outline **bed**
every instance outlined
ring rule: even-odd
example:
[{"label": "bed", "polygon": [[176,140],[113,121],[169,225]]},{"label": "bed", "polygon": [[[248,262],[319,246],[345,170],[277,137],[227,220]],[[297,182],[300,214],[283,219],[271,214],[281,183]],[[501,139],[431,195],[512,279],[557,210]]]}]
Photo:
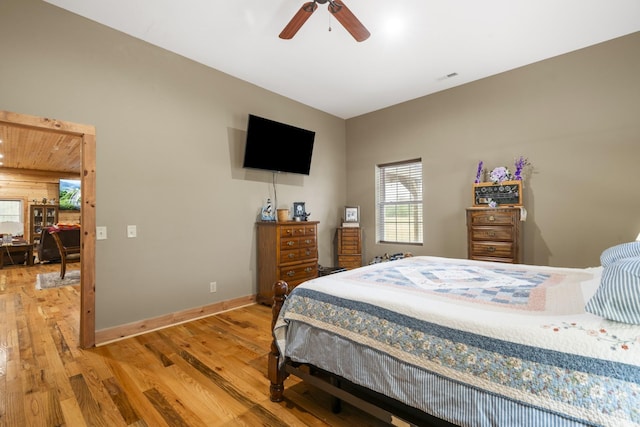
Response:
[{"label": "bed", "polygon": [[317,278],[295,287],[285,299],[286,282],[276,283],[272,323],[274,338],[269,359],[270,396],[275,402],[284,399],[284,381],[291,373],[313,382],[336,396],[394,424],[481,426],[640,426],[640,326],[607,319],[584,310],[585,305],[598,291],[605,267],[578,269],[496,263],[434,257],[410,257]]}]

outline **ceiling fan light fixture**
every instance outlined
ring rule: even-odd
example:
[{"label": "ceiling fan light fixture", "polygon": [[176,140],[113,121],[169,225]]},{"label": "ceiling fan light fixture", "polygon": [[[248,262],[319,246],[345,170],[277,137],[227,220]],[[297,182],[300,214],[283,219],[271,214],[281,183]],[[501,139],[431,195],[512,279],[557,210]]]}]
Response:
[{"label": "ceiling fan light fixture", "polygon": [[305,3],[302,6],[281,32],[279,37],[283,39],[292,39],[306,21],[317,8],[317,4],[324,4],[329,3],[328,10],[352,36],[356,41],[361,42],[369,38],[370,34],[366,28],[341,0],[315,0]]}]

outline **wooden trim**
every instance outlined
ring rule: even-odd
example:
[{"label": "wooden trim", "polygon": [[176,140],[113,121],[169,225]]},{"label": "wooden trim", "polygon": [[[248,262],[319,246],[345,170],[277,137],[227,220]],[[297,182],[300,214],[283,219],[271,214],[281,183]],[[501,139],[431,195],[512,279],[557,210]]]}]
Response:
[{"label": "wooden trim", "polygon": [[81,178],[83,187],[81,217],[82,228],[81,241],[81,300],[79,344],[83,349],[95,346],[95,225],[96,221],[95,202],[96,131],[94,126],[80,124],[0,110],[0,122],[12,126],[19,126],[64,134],[72,134],[82,137],[81,155],[82,159],[82,173]]},{"label": "wooden trim", "polygon": [[248,305],[256,304],[256,295],[250,295],[230,300],[218,302],[204,306],[189,309],[131,323],[97,331],[95,335],[96,345],[102,345],[114,341],[127,338],[149,332],[155,330],[164,328],[191,321]]},{"label": "wooden trim", "polygon": [[79,340],[82,348],[94,347],[96,343],[95,339],[95,255],[96,233],[96,134],[85,134],[81,145],[82,157],[82,168],[81,181],[82,195],[81,218],[81,269],[80,336]]}]

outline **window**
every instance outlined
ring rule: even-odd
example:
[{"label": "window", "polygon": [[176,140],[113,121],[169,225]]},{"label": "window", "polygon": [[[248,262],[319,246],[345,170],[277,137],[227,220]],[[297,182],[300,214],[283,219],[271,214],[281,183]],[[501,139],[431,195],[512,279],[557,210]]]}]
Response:
[{"label": "window", "polygon": [[22,200],[0,199],[0,222],[14,222],[23,223],[23,219]]},{"label": "window", "polygon": [[383,243],[394,243],[423,244],[422,171],[421,158],[407,161],[380,165],[376,166],[376,201],[377,213],[376,217],[377,241]]}]

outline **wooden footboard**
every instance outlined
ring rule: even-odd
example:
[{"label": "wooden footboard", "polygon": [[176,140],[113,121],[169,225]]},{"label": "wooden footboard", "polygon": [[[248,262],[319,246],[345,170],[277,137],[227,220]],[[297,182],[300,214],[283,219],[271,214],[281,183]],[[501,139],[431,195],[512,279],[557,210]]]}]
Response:
[{"label": "wooden footboard", "polygon": [[[270,400],[276,402],[284,401],[284,381],[291,374],[316,387],[332,395],[335,399],[332,404],[334,412],[339,412],[341,400],[346,402],[381,420],[396,426],[418,426],[427,425],[435,427],[454,427],[453,425],[402,403],[352,383],[314,366],[307,365],[284,359],[284,355],[280,354],[274,335],[271,345],[268,361],[268,378],[270,382]],[[283,281],[278,281],[273,285],[274,297],[272,312],[271,330],[273,331],[275,324],[288,293],[288,284]]]},{"label": "wooden footboard", "polygon": [[[268,362],[268,377],[270,381],[270,401],[279,402],[284,399],[284,381],[289,374],[286,372],[284,364],[280,362],[284,356],[280,354],[279,350],[276,344],[275,336],[274,335],[271,345]],[[273,330],[277,319],[288,292],[288,286],[286,282],[282,281],[278,281],[273,285],[274,293],[274,297],[272,309],[272,315],[271,330]]]}]

